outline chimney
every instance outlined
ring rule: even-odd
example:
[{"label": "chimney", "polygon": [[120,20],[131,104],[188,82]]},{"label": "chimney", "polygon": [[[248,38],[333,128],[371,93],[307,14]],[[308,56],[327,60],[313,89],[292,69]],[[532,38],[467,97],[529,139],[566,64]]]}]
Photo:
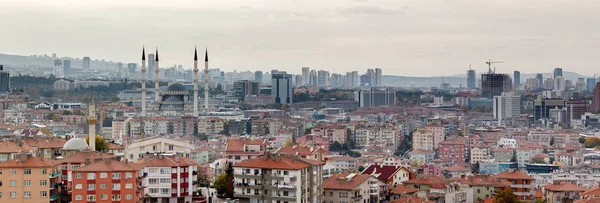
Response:
[{"label": "chimney", "polygon": [[28,157],[27,158],[27,154],[20,154],[20,158],[21,162],[26,162]]},{"label": "chimney", "polygon": [[176,154],[175,157],[175,162],[179,162],[180,161],[180,157],[179,154]]},{"label": "chimney", "polygon": [[125,160],[125,165],[127,165],[129,161],[126,159]]},{"label": "chimney", "polygon": [[85,160],[85,164],[88,165],[91,163],[91,159],[90,158],[86,158]]}]

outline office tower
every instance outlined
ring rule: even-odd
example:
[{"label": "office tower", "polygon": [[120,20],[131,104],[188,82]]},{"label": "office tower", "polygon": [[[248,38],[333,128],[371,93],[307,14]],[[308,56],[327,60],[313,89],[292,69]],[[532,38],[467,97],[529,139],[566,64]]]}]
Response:
[{"label": "office tower", "polygon": [[310,83],[310,68],[308,67],[302,67],[302,83],[300,84],[305,85],[309,85]]},{"label": "office tower", "polygon": [[539,82],[539,86],[540,88],[544,88],[544,79],[542,74],[538,74],[537,73],[536,78],[538,81]]},{"label": "office tower", "polygon": [[274,75],[272,74],[277,74],[281,71],[277,70],[271,70],[271,74]]},{"label": "office tower", "polygon": [[588,110],[588,102],[584,100],[570,100],[566,102],[567,108],[567,120],[568,122],[576,120],[580,120],[582,115],[584,115]]},{"label": "office tower", "polygon": [[378,87],[381,87],[382,85],[382,70],[380,68],[376,68],[375,71],[376,81],[375,85]]},{"label": "office tower", "polygon": [[127,64],[128,72],[128,76],[131,78],[135,76],[135,73],[137,68],[137,64],[135,63],[129,63]]},{"label": "office tower", "polygon": [[536,121],[540,119],[549,118],[549,113],[551,109],[563,109],[566,105],[566,101],[560,98],[538,98],[538,99],[534,101],[534,120]]},{"label": "office tower", "polygon": [[514,89],[518,89],[520,86],[520,71],[514,71],[513,74]]},{"label": "office tower", "polygon": [[361,90],[356,92],[355,95],[355,101],[358,102],[360,107],[386,106],[392,106],[396,104],[396,100],[395,93],[394,91],[388,89],[382,90],[370,89],[366,89],[368,90]]},{"label": "office tower", "polygon": [[541,89],[540,88],[538,79],[534,78],[528,78],[526,81],[526,85],[527,85],[526,89],[530,91]]},{"label": "office tower", "polygon": [[118,62],[116,67],[117,71],[117,76],[118,78],[122,78],[123,76],[123,64],[122,62]]},{"label": "office tower", "polygon": [[376,75],[374,70],[372,69],[368,69],[367,72],[366,77],[367,75],[367,80],[366,78],[369,87],[376,87]]},{"label": "office tower", "polygon": [[309,86],[317,86],[318,77],[317,74],[316,70],[311,70],[310,73],[310,79]]},{"label": "office tower", "polygon": [[565,81],[564,79],[564,90],[568,90],[574,88],[573,84],[571,80],[566,79]]},{"label": "office tower", "polygon": [[557,91],[563,91],[567,89],[566,86],[566,84],[564,78],[562,76],[558,76],[553,79],[554,84],[553,89]]},{"label": "office tower", "polygon": [[66,77],[66,75],[70,75],[71,73],[72,68],[71,64],[71,60],[63,60],[63,73]]},{"label": "office tower", "polygon": [[60,70],[62,67],[62,61],[60,60],[54,60],[53,73],[53,74],[55,77],[59,75],[60,74]]},{"label": "office tower", "polygon": [[554,78],[546,78],[544,82],[544,89],[553,90],[554,90],[555,80]]},{"label": "office tower", "polygon": [[587,87],[585,81],[587,79],[583,78],[578,78],[577,82],[575,86],[576,91],[579,92],[583,92],[587,91]]},{"label": "office tower", "polygon": [[149,80],[154,77],[154,71],[155,65],[154,54],[148,54],[147,72],[147,79]]},{"label": "office tower", "polygon": [[520,96],[515,94],[512,92],[504,92],[499,96],[494,96],[493,101],[493,113],[494,119],[501,120],[509,118],[518,118],[520,115]]},{"label": "office tower", "polygon": [[597,79],[595,78],[587,78],[586,84],[587,88],[587,91],[592,92],[593,92],[597,82]]},{"label": "office tower", "polygon": [[0,65],[0,93],[6,93],[10,92],[10,75],[8,71],[5,71],[3,65]]},{"label": "office tower", "polygon": [[597,82],[595,85],[592,103],[592,109],[593,113],[600,111],[600,82]]},{"label": "office tower", "polygon": [[475,89],[476,87],[476,71],[471,69],[470,68],[467,72],[467,89]]},{"label": "office tower", "polygon": [[262,83],[263,74],[262,71],[256,71],[255,74],[255,81],[259,83],[259,84]]},{"label": "office tower", "polygon": [[561,77],[563,76],[563,72],[562,68],[555,68],[553,72],[553,78]]},{"label": "office tower", "polygon": [[276,74],[272,74],[272,88],[271,93],[272,95],[275,99],[275,103],[284,104],[292,104],[293,91],[292,88],[291,75],[286,73],[278,73]]},{"label": "office tower", "polygon": [[302,75],[294,75],[294,86],[301,86],[303,81],[303,79]]},{"label": "office tower", "polygon": [[82,62],[83,62],[82,67],[83,71],[85,72],[90,71],[90,65],[91,59],[88,57],[83,57]]},{"label": "office tower", "polygon": [[330,76],[328,71],[320,70],[319,70],[317,74],[317,85],[320,86],[328,86],[329,84],[329,76]]},{"label": "office tower", "polygon": [[352,84],[351,82],[352,87],[359,87],[360,85],[360,80],[359,76],[358,71],[352,71],[351,74],[352,80]]},{"label": "office tower", "polygon": [[498,74],[491,72],[483,74],[482,75],[482,97],[491,99],[495,96],[500,96],[502,92],[506,92],[511,90],[512,82],[510,76],[506,74]]},{"label": "office tower", "polygon": [[245,97],[248,96],[259,95],[260,93],[260,83],[256,82],[257,81],[245,80],[234,81],[234,91],[235,95],[239,100],[240,101],[244,101]]}]

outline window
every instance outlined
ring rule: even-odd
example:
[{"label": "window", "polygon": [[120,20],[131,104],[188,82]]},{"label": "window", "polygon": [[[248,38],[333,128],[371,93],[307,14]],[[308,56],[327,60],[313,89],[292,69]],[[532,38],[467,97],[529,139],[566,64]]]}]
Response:
[{"label": "window", "polygon": [[121,178],[121,174],[119,173],[112,173],[112,179],[113,179],[117,180]]},{"label": "window", "polygon": [[126,178],[132,178],[133,177],[132,172],[126,172],[125,175]]},{"label": "window", "polygon": [[133,186],[131,183],[127,183],[125,187],[126,189],[130,189],[134,187]]},{"label": "window", "polygon": [[289,175],[289,172],[287,171],[283,171],[284,175]]},{"label": "window", "polygon": [[77,200],[82,200],[82,198],[83,200],[82,195],[76,195],[75,198]]},{"label": "window", "polygon": [[40,197],[47,197],[47,191],[40,191]]},{"label": "window", "polygon": [[163,184],[170,184],[171,183],[171,179],[167,178],[162,178],[161,180],[160,178],[160,183]]},{"label": "window", "polygon": [[47,180],[40,180],[40,186],[46,186],[47,184]]},{"label": "window", "polygon": [[133,194],[126,194],[126,198],[127,200],[131,200],[133,196],[131,195]]},{"label": "window", "polygon": [[150,188],[149,191],[149,193],[154,193],[154,194],[159,192],[159,189],[157,188]]},{"label": "window", "polygon": [[16,192],[10,192],[10,198],[16,198],[16,194],[17,196]]},{"label": "window", "polygon": [[159,180],[158,179],[152,178],[153,179],[149,179],[148,182],[150,185],[154,185],[159,183]]},{"label": "window", "polygon": [[100,173],[100,178],[107,178],[108,177],[107,173]]},{"label": "window", "polygon": [[96,176],[96,174],[94,173],[87,173],[87,180],[95,180]]},{"label": "window", "polygon": [[24,174],[27,175],[31,175],[31,169],[24,169]]},{"label": "window", "polygon": [[162,188],[161,190],[161,194],[170,194],[170,188]]},{"label": "window", "polygon": [[100,184],[100,189],[107,189],[107,184]]},{"label": "window", "polygon": [[87,201],[90,202],[95,202],[96,198],[97,197],[93,194],[89,194],[88,196],[87,194]]},{"label": "window", "polygon": [[108,200],[108,195],[106,194],[101,194],[100,197],[101,200]]},{"label": "window", "polygon": [[41,169],[41,174],[43,175],[47,174],[47,169],[43,168],[45,169]]},{"label": "window", "polygon": [[95,184],[87,184],[87,189],[88,191],[92,191],[96,189],[95,186]]},{"label": "window", "polygon": [[112,184],[112,190],[120,190],[121,189],[120,185],[121,186],[118,182],[117,184]]},{"label": "window", "polygon": [[76,169],[80,167],[81,166],[77,164],[73,164],[72,166],[71,164],[71,170],[72,170]]},{"label": "window", "polygon": [[82,184],[76,184],[75,189],[82,189]]},{"label": "window", "polygon": [[31,186],[31,180],[24,180],[24,186]]},{"label": "window", "polygon": [[10,175],[16,175],[16,169],[10,169]]},{"label": "window", "polygon": [[10,186],[12,187],[16,187],[17,183],[16,184],[16,180],[10,180]]},{"label": "window", "polygon": [[67,166],[68,165],[65,164],[61,165],[61,170],[67,170]]},{"label": "window", "polygon": [[68,176],[66,175],[62,175],[61,178],[61,180],[67,180],[68,178]]},{"label": "window", "polygon": [[120,201],[120,198],[121,200],[120,194],[112,194],[112,201]]},{"label": "window", "polygon": [[31,198],[31,192],[29,191],[25,191],[24,193],[24,197],[27,198]]},{"label": "window", "polygon": [[168,148],[168,149],[172,151],[173,149],[174,151],[174,146],[173,145],[169,145]]},{"label": "window", "polygon": [[75,177],[78,178],[82,178],[82,173],[76,173]]},{"label": "window", "polygon": [[172,171],[168,168],[161,168],[160,170],[160,174],[170,174],[171,172]]}]

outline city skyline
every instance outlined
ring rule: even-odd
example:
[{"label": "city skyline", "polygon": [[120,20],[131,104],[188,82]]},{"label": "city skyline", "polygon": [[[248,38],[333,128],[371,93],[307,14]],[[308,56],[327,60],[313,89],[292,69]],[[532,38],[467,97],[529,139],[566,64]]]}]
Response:
[{"label": "city skyline", "polygon": [[[276,69],[298,74],[301,67],[308,66],[312,69],[343,73],[349,70],[380,68],[388,75],[424,76],[453,75],[465,72],[469,64],[478,72],[486,71],[485,61],[489,59],[507,61],[496,66],[499,73],[510,73],[516,69],[524,73],[546,72],[556,67],[586,75],[594,75],[594,47],[600,46],[600,36],[594,12],[600,6],[591,2],[577,2],[547,1],[543,3],[514,1],[489,2],[469,1],[407,1],[403,2],[340,0],[323,2],[317,1],[205,1],[200,3],[193,1],[179,1],[175,4],[156,2],[128,1],[49,2],[30,0],[20,1],[8,0],[3,3],[7,9],[0,17],[13,20],[0,22],[5,29],[0,39],[6,43],[0,49],[1,53],[24,55],[35,53],[55,53],[68,56],[103,58],[115,61],[134,62],[142,45],[150,47],[159,46],[165,59],[162,64],[192,66],[193,61],[189,59],[192,45],[208,46],[214,54],[214,66],[226,71],[241,70],[267,70]],[[214,22],[202,19],[221,19]]]}]

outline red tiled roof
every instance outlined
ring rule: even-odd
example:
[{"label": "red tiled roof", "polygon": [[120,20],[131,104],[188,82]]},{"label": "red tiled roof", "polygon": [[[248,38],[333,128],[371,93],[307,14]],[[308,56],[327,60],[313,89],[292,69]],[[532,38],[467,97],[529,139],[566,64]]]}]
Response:
[{"label": "red tiled roof", "polygon": [[388,202],[391,203],[435,203],[434,201],[426,200],[426,199],[415,196],[410,195],[408,196],[403,196],[395,200]]},{"label": "red tiled roof", "polygon": [[471,171],[471,168],[466,168],[461,166],[455,165],[454,165],[447,167],[443,168],[444,170],[454,172],[467,172]]},{"label": "red tiled roof", "polygon": [[586,191],[586,188],[581,187],[567,182],[561,182],[558,184],[549,184],[544,186],[545,189],[551,191],[567,192],[572,191],[580,191],[582,192]]},{"label": "red tiled roof", "polygon": [[[323,181],[323,189],[347,190],[352,190],[358,187],[359,185],[368,180],[369,177],[371,177],[370,175],[362,174],[350,174],[346,173],[344,174],[334,174],[328,178]],[[350,176],[353,176],[350,178],[346,178]]]},{"label": "red tiled roof", "polygon": [[32,158],[30,157],[26,159],[28,160],[23,161],[19,158],[17,156],[17,158],[0,163],[0,168],[47,168],[52,167],[53,162],[46,162],[46,160],[44,160],[37,158]]},{"label": "red tiled roof", "polygon": [[578,200],[573,203],[600,203],[600,198],[598,197],[595,198],[585,199]]},{"label": "red tiled roof", "polygon": [[511,171],[506,171],[496,175],[497,178],[504,179],[515,180],[513,179],[531,180],[535,180],[535,179],[526,174],[525,174],[518,171],[509,172]]},{"label": "red tiled roof", "polygon": [[13,142],[9,141],[0,141],[0,154],[15,153],[17,153],[25,151],[22,147],[18,145]]},{"label": "red tiled roof", "polygon": [[267,145],[267,140],[265,139],[257,139],[253,140],[249,139],[228,139],[226,143],[226,152],[245,152],[244,147],[247,145]]},{"label": "red tiled roof", "polygon": [[392,178],[394,174],[396,174],[399,170],[403,169],[410,172],[411,171],[403,167],[398,166],[380,165],[371,165],[365,169],[362,173],[363,174],[367,174],[371,175],[378,174],[377,179],[387,182],[390,178]]},{"label": "red tiled roof", "polygon": [[124,150],[125,148],[124,146],[113,143],[109,143],[109,150]]},{"label": "red tiled roof", "polygon": [[473,186],[488,186],[501,187],[501,188],[510,186],[510,182],[509,182],[505,180],[496,180],[495,176],[485,175],[481,175],[479,176],[472,176],[465,178],[458,178],[457,180],[462,184]]},{"label": "red tiled roof", "polygon": [[316,147],[300,146],[294,145],[296,146],[285,146],[281,148],[277,151],[277,153],[287,155],[291,155],[308,156],[312,155],[318,151],[321,150],[325,153],[324,149],[320,147]]},{"label": "red tiled roof", "polygon": [[91,160],[89,161],[92,161],[100,159],[112,159],[117,158],[113,155],[104,153],[95,152],[97,151],[85,150],[87,151],[78,151],[64,158],[59,160],[60,163],[85,163],[87,158]]},{"label": "red tiled roof", "polygon": [[443,177],[437,176],[427,176],[429,177],[425,177],[408,180],[404,181],[403,184],[408,184],[423,185],[427,185],[431,188],[436,188],[441,189],[446,188],[446,181]]},{"label": "red tiled roof", "polygon": [[411,194],[415,193],[419,190],[413,187],[409,187],[402,185],[396,185],[393,189],[392,187],[391,193],[394,194],[398,195]]},{"label": "red tiled roof", "polygon": [[140,169],[141,169],[141,165],[135,163],[116,161],[118,160],[110,160],[106,159],[108,160],[99,160],[95,162],[79,168],[73,170],[73,172],[101,172],[122,171],[136,171]]},{"label": "red tiled roof", "polygon": [[300,159],[287,157],[288,156],[274,155],[264,155],[258,158],[246,160],[238,163],[233,166],[235,167],[258,168],[280,169],[293,170],[297,170],[309,167],[311,165],[305,162]]},{"label": "red tiled roof", "polygon": [[595,185],[595,186],[587,190],[580,195],[583,196],[587,196],[596,197],[600,197],[600,187],[599,185]]},{"label": "red tiled roof", "polygon": [[67,141],[64,139],[57,137],[40,137],[38,138],[28,138],[23,140],[24,145],[29,145],[27,146],[35,147],[40,149],[53,148],[62,148]]}]

